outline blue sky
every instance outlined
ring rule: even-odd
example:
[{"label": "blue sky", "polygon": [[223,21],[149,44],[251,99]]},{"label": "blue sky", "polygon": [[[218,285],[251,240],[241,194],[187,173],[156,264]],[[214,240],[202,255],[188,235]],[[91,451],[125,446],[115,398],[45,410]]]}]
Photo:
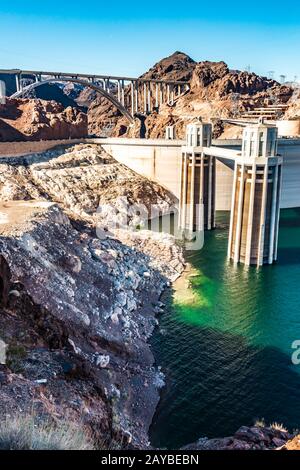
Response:
[{"label": "blue sky", "polygon": [[245,69],[247,65],[251,65],[251,70],[261,74],[266,74],[271,70],[275,71],[275,78],[284,73],[291,80],[296,75],[300,81],[300,3],[295,1],[280,2],[265,0],[261,2],[234,0],[229,2],[192,0],[188,2],[147,0],[147,2],[133,0],[125,2],[117,0],[68,2],[63,0],[25,1],[14,0],[13,2],[0,2],[0,68],[19,68],[98,73],[121,74],[132,76],[140,75],[161,58],[179,50],[187,53],[195,60],[225,60],[231,68]]}]

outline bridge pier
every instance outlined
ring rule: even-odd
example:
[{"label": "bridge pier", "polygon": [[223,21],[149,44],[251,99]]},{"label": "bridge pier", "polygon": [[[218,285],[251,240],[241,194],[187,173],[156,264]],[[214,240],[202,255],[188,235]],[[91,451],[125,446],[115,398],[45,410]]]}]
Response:
[{"label": "bridge pier", "polygon": [[167,84],[167,103],[170,104],[170,84]]},{"label": "bridge pier", "polygon": [[155,85],[155,108],[158,108],[159,106],[159,86],[157,82]]},{"label": "bridge pier", "polygon": [[125,87],[124,80],[121,80],[121,102],[122,106],[125,106]]},{"label": "bridge pier", "polygon": [[21,91],[21,76],[17,74],[16,75],[16,88],[17,92]]},{"label": "bridge pier", "polygon": [[164,84],[160,83],[159,96],[159,106],[161,106],[163,102],[163,85]]},{"label": "bridge pier", "polygon": [[147,92],[148,90],[147,97],[148,102],[147,104],[148,112],[151,112],[152,110],[151,92],[151,84],[149,81],[147,84]]},{"label": "bridge pier", "polygon": [[132,80],[130,85],[131,87],[131,112],[132,116],[134,116],[135,110],[136,109],[135,106],[135,82],[133,81]]},{"label": "bridge pier", "polygon": [[135,112],[138,113],[139,111],[139,101],[138,86],[138,82],[136,81],[134,85],[134,92],[135,108]]},{"label": "bridge pier", "polygon": [[182,147],[181,176],[181,184],[179,210],[179,227],[184,230],[197,231],[202,231],[203,229],[212,230],[215,226],[215,157],[204,154],[204,147],[210,147],[211,143],[212,128],[211,124],[198,123],[188,125],[186,135],[186,145]]},{"label": "bridge pier", "polygon": [[117,93],[118,101],[121,102],[121,83],[119,79],[117,82]]},{"label": "bridge pier", "polygon": [[246,265],[255,265],[272,264],[277,258],[277,250],[279,223],[280,199],[282,168],[282,158],[277,155],[277,128],[260,123],[248,126],[244,130],[243,137],[242,152],[235,162],[231,215],[228,248],[228,256],[236,262],[240,262]]},{"label": "bridge pier", "polygon": [[174,86],[172,83],[170,86],[170,104],[173,105],[174,103]]}]

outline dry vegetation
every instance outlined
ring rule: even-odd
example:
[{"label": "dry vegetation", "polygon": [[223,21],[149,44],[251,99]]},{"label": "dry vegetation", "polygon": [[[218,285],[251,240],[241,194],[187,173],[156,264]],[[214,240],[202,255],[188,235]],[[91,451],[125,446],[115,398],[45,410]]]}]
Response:
[{"label": "dry vegetation", "polygon": [[8,417],[0,423],[0,450],[93,450],[95,447],[92,438],[83,429],[79,428],[77,424],[63,422],[58,424],[48,421],[41,423],[36,423],[33,416],[24,416],[20,415],[13,417]]}]

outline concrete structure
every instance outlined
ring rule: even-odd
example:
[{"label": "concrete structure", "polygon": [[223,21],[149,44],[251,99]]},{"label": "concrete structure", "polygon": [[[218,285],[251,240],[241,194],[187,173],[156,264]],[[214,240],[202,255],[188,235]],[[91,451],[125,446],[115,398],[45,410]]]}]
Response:
[{"label": "concrete structure", "polygon": [[290,137],[295,137],[300,136],[300,119],[298,118],[299,119],[282,120],[276,121],[276,125],[278,129],[278,134],[279,136]]},{"label": "concrete structure", "polygon": [[181,176],[180,181],[179,220],[179,227],[186,230],[194,231],[206,229],[211,230],[215,225],[215,157],[205,154],[202,148],[211,146],[212,125],[199,123],[197,124],[188,124],[186,134],[186,145],[182,147],[182,157],[180,167]]},{"label": "concrete structure", "polygon": [[247,265],[254,264],[260,266],[267,263],[272,264],[277,258],[277,246],[279,222],[279,217],[282,164],[282,158],[277,155],[277,128],[261,123],[245,127],[243,134],[243,140],[241,156],[235,159],[235,164],[228,248],[228,256],[236,262],[241,262]]},{"label": "concrete structure", "polygon": [[[168,103],[172,104],[175,98],[185,91],[189,87],[189,83],[185,81],[174,81],[136,78],[121,76],[95,75],[90,74],[70,73],[27,70],[20,70],[0,70],[0,74],[15,75],[16,79],[16,92],[11,96],[16,98],[21,96],[44,83],[69,82],[77,83],[95,90],[114,104],[121,113],[131,121],[136,113],[150,113],[154,107],[158,109],[163,104]],[[23,79],[32,80],[31,84],[24,87],[23,83]]]},{"label": "concrete structure", "polygon": [[174,140],[176,138],[176,134],[175,127],[174,125],[168,125],[170,126],[166,126],[165,132],[165,136],[167,140]]},{"label": "concrete structure", "polygon": [[179,170],[181,158],[181,147],[183,142],[181,140],[153,139],[107,138],[109,139],[92,139],[96,143],[101,143],[104,149],[118,161],[124,164],[140,174],[152,180],[157,182],[175,195],[179,200],[180,174]]}]

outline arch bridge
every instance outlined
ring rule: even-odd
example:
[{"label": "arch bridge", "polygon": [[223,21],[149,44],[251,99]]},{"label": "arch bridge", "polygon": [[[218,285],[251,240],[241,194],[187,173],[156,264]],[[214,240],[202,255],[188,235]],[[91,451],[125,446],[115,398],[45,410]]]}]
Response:
[{"label": "arch bridge", "polygon": [[[16,92],[11,95],[12,98],[22,97],[27,92],[46,83],[70,82],[79,84],[94,90],[111,102],[131,123],[135,114],[140,113],[147,114],[151,112],[155,109],[159,110],[160,106],[167,103],[172,105],[175,99],[189,89],[189,83],[186,81],[162,80],[142,78],[135,78],[123,76],[96,75],[73,73],[54,72],[16,69],[12,70],[0,70],[0,74],[15,75],[16,83]],[[32,78],[35,81],[26,86],[25,82]]]}]

